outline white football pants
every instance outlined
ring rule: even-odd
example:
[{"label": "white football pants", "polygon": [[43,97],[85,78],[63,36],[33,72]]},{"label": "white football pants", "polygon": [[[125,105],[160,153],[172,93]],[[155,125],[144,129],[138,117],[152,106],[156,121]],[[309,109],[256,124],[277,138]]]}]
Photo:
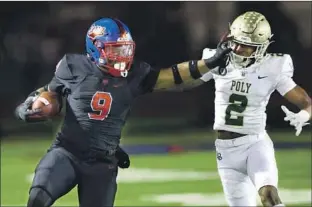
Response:
[{"label": "white football pants", "polygon": [[273,142],[265,131],[263,134],[255,135],[249,135],[229,140],[216,139],[215,143],[217,156],[217,164],[219,176],[220,176],[226,200],[229,206],[256,206],[257,191],[262,187],[266,185],[271,185],[277,188],[278,182],[278,172],[276,163]]}]

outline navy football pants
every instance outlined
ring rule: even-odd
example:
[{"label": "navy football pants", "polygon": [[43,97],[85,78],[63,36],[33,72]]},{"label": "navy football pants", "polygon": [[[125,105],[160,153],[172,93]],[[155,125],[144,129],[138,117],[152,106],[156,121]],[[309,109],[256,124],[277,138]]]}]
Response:
[{"label": "navy football pants", "polygon": [[35,170],[35,174],[29,195],[27,207],[50,207],[57,199],[66,194],[77,185],[78,189],[79,205],[81,207],[100,207],[113,206],[117,189],[117,185],[116,181],[118,168],[117,161],[109,162],[98,161],[88,162],[79,160],[62,147],[53,147],[40,161]]}]

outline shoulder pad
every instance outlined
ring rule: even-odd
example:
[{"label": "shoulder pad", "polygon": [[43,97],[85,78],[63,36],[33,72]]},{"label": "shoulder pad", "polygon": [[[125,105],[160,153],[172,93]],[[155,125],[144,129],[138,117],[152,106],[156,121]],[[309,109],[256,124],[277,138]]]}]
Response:
[{"label": "shoulder pad", "polygon": [[285,75],[289,77],[292,77],[294,72],[294,68],[292,59],[290,55],[288,54],[272,53],[268,54],[270,55],[268,59],[266,61],[267,68],[273,72],[278,76],[281,75]]},{"label": "shoulder pad", "polygon": [[56,67],[55,74],[56,78],[58,78],[64,80],[68,80],[73,78],[73,75],[71,70],[68,65],[68,55],[64,55],[63,57],[58,63]]},{"label": "shoulder pad", "polygon": [[216,49],[205,48],[202,53],[202,58],[200,59],[206,59],[210,58],[216,53]]},{"label": "shoulder pad", "polygon": [[87,56],[80,54],[66,54],[61,60],[58,65],[59,65],[58,69],[56,69],[56,77],[67,80],[69,79],[73,79],[85,77],[87,74],[92,73],[92,67],[89,62]]},{"label": "shoulder pad", "polygon": [[282,69],[282,73],[290,77],[292,77],[294,72],[294,68],[292,59],[290,55],[288,54],[283,55],[286,56],[283,59],[283,64],[284,62]]}]

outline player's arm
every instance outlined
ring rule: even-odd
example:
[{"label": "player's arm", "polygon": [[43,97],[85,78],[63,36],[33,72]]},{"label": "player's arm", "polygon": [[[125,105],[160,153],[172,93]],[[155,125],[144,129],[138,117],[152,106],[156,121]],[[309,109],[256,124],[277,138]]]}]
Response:
[{"label": "player's arm", "polygon": [[205,82],[199,78],[203,77],[202,76],[202,74],[209,72],[212,68],[211,66],[211,69],[205,64],[205,60],[200,60],[198,61],[194,60],[190,60],[192,61],[176,64],[169,68],[161,69],[156,83],[154,87],[154,90],[160,90],[169,89],[177,91],[182,91],[186,89],[190,89],[198,86]]},{"label": "player's arm", "polygon": [[296,130],[296,137],[300,134],[303,126],[307,125],[307,123],[311,118],[311,99],[306,92],[306,91],[299,86],[294,82],[292,78],[294,69],[291,57],[289,55],[285,55],[285,60],[283,65],[282,70],[278,78],[277,89],[281,95],[285,98],[290,102],[295,105],[300,109],[300,112],[296,113],[290,111],[284,106],[282,106],[282,110],[285,112],[286,116],[284,120],[290,122],[290,125],[294,126]]},{"label": "player's arm", "polygon": [[304,89],[297,85],[283,96],[290,102],[295,105],[300,109],[303,111],[301,112],[298,113],[303,113],[303,116],[306,116],[306,119],[311,120],[311,99]]},{"label": "player's arm", "polygon": [[289,110],[284,106],[281,107],[284,112],[286,116],[284,119],[285,121],[289,121],[291,125],[295,127],[296,131],[296,136],[299,136],[302,130],[302,127],[309,124],[309,120],[311,120],[311,99],[305,91],[304,89],[303,89],[299,86],[295,86],[292,90],[288,91],[284,96],[287,100],[294,104],[300,109],[302,109],[297,113],[295,113]]},{"label": "player's arm", "polygon": [[67,81],[61,81],[64,80],[70,80],[72,76],[69,69],[68,70],[67,64],[65,58],[67,57],[63,56],[65,57],[57,64],[57,68],[54,76],[50,82],[50,83],[42,87],[37,89],[29,94],[25,101],[17,107],[15,111],[15,115],[17,118],[26,122],[37,122],[47,120],[43,118],[39,116],[39,115],[41,111],[40,109],[36,109],[32,110],[31,107],[34,101],[36,96],[45,91],[50,91],[58,93],[60,97],[64,94],[64,89],[66,88],[65,83]]},{"label": "player's arm", "polygon": [[[169,89],[177,91],[181,91],[199,86],[200,85],[206,81],[201,79],[202,75],[206,74],[210,71],[215,69],[217,67],[221,69],[225,67],[226,57],[231,50],[232,49],[227,47],[222,44],[227,42],[221,42],[218,46],[213,56],[209,58],[200,60],[193,60],[173,65],[169,68],[161,69],[156,83],[153,90],[160,90]],[[222,73],[222,71],[217,71],[218,74]]]}]

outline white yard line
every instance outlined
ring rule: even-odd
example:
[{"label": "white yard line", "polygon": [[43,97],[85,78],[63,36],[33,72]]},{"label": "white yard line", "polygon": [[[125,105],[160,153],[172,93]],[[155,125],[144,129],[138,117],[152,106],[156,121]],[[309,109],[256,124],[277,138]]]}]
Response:
[{"label": "white yard line", "polygon": [[[142,200],[147,201],[151,201],[157,203],[168,204],[172,203],[179,204],[185,206],[223,206],[227,205],[223,193],[214,193],[210,194],[204,193],[183,193],[179,194],[166,194],[147,196],[142,197]],[[280,189],[280,196],[285,205],[307,204],[311,204],[311,193],[312,193],[310,189]],[[259,205],[262,205],[258,197],[257,201]]]},{"label": "white yard line", "polygon": [[[180,170],[160,169],[138,168],[130,168],[123,170],[119,170],[118,178],[117,179],[118,183],[140,183],[159,182],[182,181],[207,180],[218,179],[218,174],[215,172],[208,172],[188,171]],[[26,181],[28,182],[32,182],[33,176],[35,175],[31,174],[26,177]]]}]

